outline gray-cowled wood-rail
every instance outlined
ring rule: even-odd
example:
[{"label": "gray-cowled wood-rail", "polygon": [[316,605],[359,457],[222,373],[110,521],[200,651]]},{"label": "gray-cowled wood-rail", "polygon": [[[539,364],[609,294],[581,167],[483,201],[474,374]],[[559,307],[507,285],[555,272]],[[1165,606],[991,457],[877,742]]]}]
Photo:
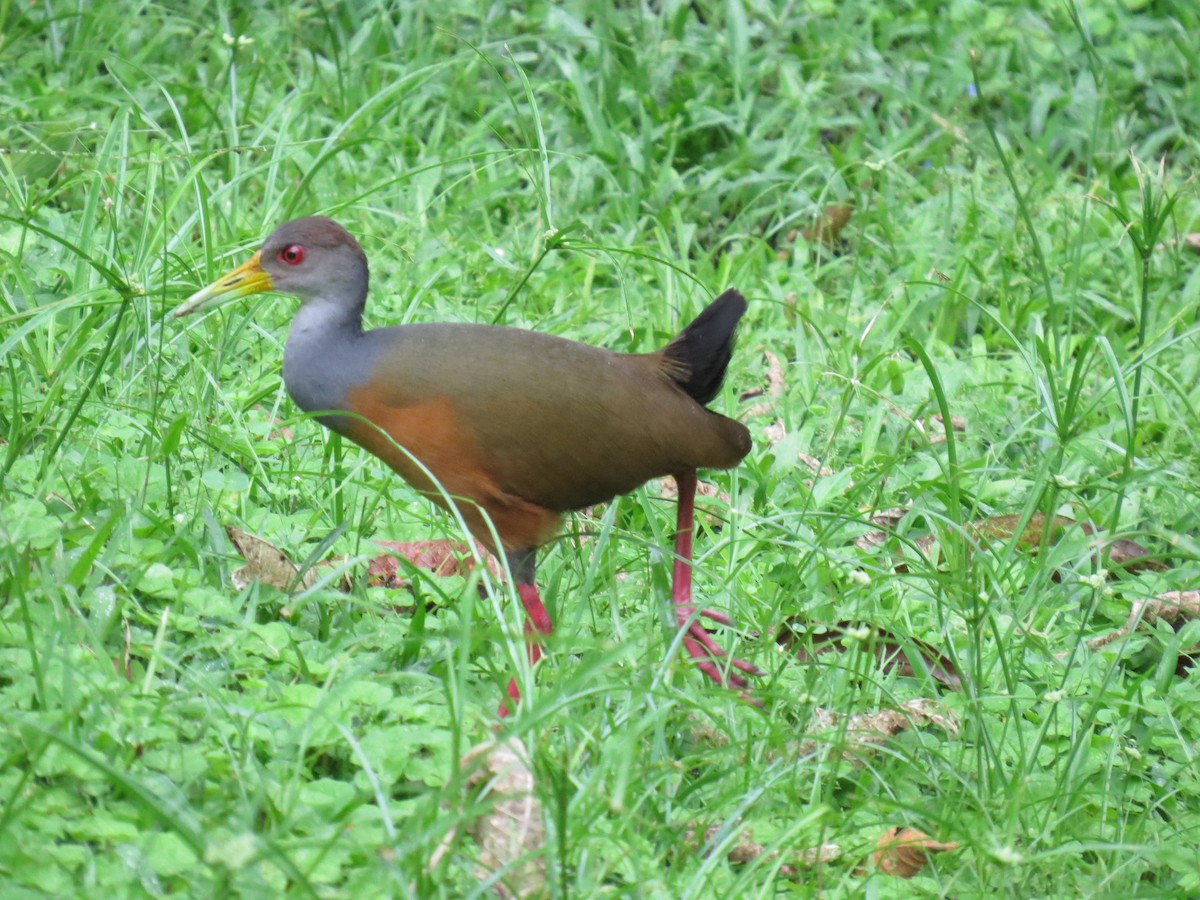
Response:
[{"label": "gray-cowled wood-rail", "polygon": [[[691,560],[696,469],[734,467],[751,449],[746,427],[705,408],[720,389],[731,354],[736,326],[747,305],[736,290],[725,291],[664,348],[648,354],[620,354],[526,329],[471,324],[414,324],[363,331],[362,318],[368,287],[368,262],[359,244],[340,224],[315,215],[281,224],[246,263],[193,295],[174,312],[180,316],[268,290],[301,298],[286,344],[282,372],[288,393],[302,410],[319,413],[322,424],[373,453],[433,502],[446,505],[430,474],[452,498],[474,537],[507,557],[534,639],[529,648],[531,663],[541,656],[536,636],[549,634],[553,627],[535,585],[536,549],[555,535],[564,513],[608,500],[658,476],[673,475],[679,488],[672,598],[684,646],[702,672],[717,683],[746,688],[744,674],[761,674],[751,663],[728,659],[700,619],[731,625],[725,614],[692,605]],[[507,694],[520,699],[514,680]],[[486,520],[494,525],[498,548]]]}]

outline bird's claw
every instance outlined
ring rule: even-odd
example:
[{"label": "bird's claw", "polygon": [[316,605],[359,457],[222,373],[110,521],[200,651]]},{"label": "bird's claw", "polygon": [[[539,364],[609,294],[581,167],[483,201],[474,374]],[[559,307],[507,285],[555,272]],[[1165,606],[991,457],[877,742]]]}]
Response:
[{"label": "bird's claw", "polygon": [[685,648],[700,671],[719,685],[741,689],[749,688],[749,683],[742,675],[717,665],[717,661],[726,659],[731,667],[752,676],[760,676],[764,674],[758,667],[741,659],[731,658],[716,642],[712,635],[698,619],[707,618],[722,625],[731,626],[733,621],[725,614],[709,609],[697,610],[694,606],[683,604],[676,607],[676,615],[679,626],[686,630],[683,642]]}]

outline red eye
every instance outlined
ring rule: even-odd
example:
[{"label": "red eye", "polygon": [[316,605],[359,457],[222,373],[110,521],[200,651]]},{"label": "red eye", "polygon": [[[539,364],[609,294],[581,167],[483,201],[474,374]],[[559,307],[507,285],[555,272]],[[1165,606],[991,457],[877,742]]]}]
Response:
[{"label": "red eye", "polygon": [[294,266],[301,264],[305,258],[306,254],[305,248],[301,245],[297,244],[293,244],[279,251],[277,258],[279,262]]}]

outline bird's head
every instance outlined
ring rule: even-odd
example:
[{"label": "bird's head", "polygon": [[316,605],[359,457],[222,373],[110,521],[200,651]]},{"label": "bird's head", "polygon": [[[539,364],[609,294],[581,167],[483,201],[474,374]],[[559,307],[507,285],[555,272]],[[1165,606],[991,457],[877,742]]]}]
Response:
[{"label": "bird's head", "polygon": [[355,238],[334,220],[321,216],[312,216],[287,222],[277,228],[247,262],[192,295],[174,311],[175,316],[183,316],[200,310],[211,309],[240,298],[267,291],[274,291],[298,296],[304,301],[316,300],[361,308],[366,295],[368,276],[368,264],[364,253]]}]

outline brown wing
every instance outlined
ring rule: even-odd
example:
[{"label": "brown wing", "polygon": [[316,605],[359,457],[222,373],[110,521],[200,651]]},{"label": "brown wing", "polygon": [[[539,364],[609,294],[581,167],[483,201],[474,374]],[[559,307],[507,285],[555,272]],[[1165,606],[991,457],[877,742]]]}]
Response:
[{"label": "brown wing", "polygon": [[623,355],[527,330],[439,324],[372,331],[376,356],[372,378],[349,397],[351,408],[384,426],[392,437],[419,457],[445,485],[479,502],[492,491],[553,513],[590,505],[631,490],[652,477],[703,467],[734,466],[749,449],[749,436],[742,425],[706,410],[669,381],[662,354]]}]

